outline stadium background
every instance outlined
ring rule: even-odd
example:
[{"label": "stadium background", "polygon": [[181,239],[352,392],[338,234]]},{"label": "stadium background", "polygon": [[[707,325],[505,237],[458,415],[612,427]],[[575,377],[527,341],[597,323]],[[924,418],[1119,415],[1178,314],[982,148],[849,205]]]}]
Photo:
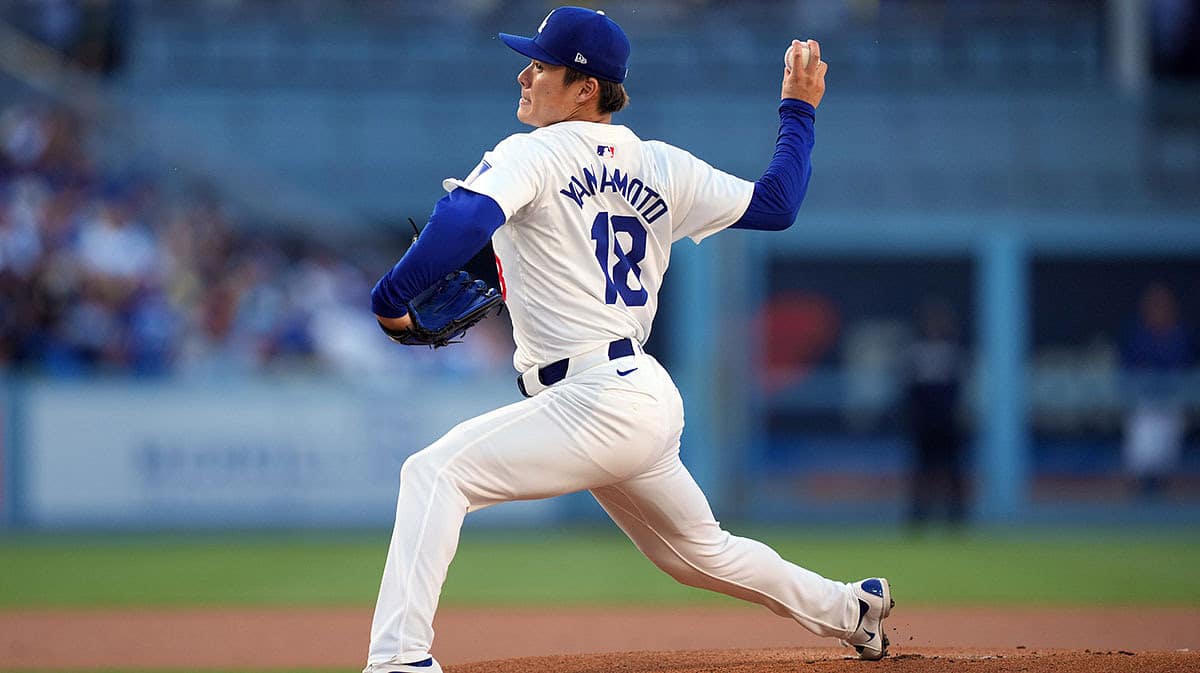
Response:
[{"label": "stadium background", "polygon": [[[1193,1],[1013,2],[812,1],[731,3],[694,1],[606,4],[631,36],[630,108],[616,120],[749,179],[761,173],[773,144],[780,47],[793,37],[818,37],[832,69],[819,117],[814,179],[797,225],[777,236],[733,231],[698,246],[679,244],[650,348],[672,371],[686,398],[685,458],[726,523],[757,530],[797,561],[842,578],[880,571],[860,559],[867,536],[888,541],[881,568],[907,580],[908,598],[922,605],[1054,603],[1199,607],[1200,583],[1173,573],[1200,558],[1200,69],[1200,4]],[[407,218],[424,221],[445,177],[464,174],[499,138],[522,129],[512,114],[518,59],[493,38],[496,31],[528,32],[553,5],[527,1],[13,1],[0,5],[0,603],[5,619],[48,608],[219,605],[348,605],[367,611],[377,582],[401,461],[462,418],[515,399],[505,320],[488,321],[464,344],[437,353],[399,349],[381,337],[369,313],[368,289],[411,240]],[[653,574],[586,495],[496,507],[472,516],[447,592],[450,605],[668,604],[709,600]],[[954,412],[963,428],[967,489],[963,524],[916,525],[910,517],[915,459],[909,424],[917,321],[933,307],[950,324],[963,374]],[[1148,400],[1184,423],[1179,453],[1159,479],[1138,479],[1123,450],[1130,424]],[[1139,317],[1150,293],[1176,313],[1177,350],[1139,360]],[[493,274],[486,250],[472,268]]]}]

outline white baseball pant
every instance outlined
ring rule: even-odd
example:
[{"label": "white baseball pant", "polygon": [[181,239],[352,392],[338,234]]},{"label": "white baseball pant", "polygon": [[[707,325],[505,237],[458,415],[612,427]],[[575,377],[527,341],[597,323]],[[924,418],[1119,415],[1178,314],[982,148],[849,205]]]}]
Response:
[{"label": "white baseball pant", "polygon": [[[501,502],[544,498],[587,489],[644,555],[679,582],[762,604],[781,616],[790,617],[817,635],[846,638],[856,629],[859,610],[849,587],[787,562],[766,545],[722,531],[700,489],[682,463],[678,455],[684,412],[677,388],[664,368],[653,357],[639,352],[572,375],[535,396],[463,422],[428,447],[410,457],[403,465],[395,522],[372,626],[368,664],[421,661],[429,656],[434,634],[432,624],[443,584],[458,543],[461,526],[467,513]],[[637,368],[623,377],[616,372]]]}]

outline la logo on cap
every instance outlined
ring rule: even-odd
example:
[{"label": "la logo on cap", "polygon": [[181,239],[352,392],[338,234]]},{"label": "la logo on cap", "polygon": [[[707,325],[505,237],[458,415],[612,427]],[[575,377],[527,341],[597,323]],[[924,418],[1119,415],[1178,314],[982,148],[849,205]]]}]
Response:
[{"label": "la logo on cap", "polygon": [[543,21],[540,25],[538,29],[539,35],[543,31],[546,26],[549,19],[558,8],[551,10],[551,12],[547,14]]}]

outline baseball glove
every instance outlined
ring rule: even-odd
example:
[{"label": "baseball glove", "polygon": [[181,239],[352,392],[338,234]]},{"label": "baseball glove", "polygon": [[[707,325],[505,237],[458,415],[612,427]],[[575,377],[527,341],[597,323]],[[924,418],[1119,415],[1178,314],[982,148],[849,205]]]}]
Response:
[{"label": "baseball glove", "polygon": [[393,330],[380,325],[384,332],[393,340],[404,345],[418,345],[438,348],[455,343],[470,328],[487,316],[489,311],[503,306],[503,296],[483,281],[474,279],[468,272],[460,270],[449,274],[413,299],[407,306],[413,323],[411,328],[404,330]]}]

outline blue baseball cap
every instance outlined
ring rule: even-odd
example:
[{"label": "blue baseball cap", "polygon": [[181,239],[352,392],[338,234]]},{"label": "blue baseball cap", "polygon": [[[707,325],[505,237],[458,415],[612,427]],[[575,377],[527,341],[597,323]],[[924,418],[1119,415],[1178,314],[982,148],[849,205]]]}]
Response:
[{"label": "blue baseball cap", "polygon": [[579,7],[565,6],[551,11],[542,23],[535,37],[530,38],[504,33],[498,35],[510,48],[527,57],[554,65],[568,66],[600,79],[621,83],[626,79],[630,44],[621,27],[603,12]]}]

